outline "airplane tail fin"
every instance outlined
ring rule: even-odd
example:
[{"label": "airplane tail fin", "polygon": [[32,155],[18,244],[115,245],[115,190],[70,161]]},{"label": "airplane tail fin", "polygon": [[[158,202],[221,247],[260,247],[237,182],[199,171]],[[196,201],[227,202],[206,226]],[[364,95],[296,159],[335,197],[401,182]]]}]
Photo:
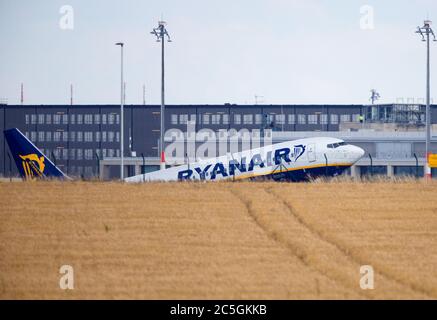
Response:
[{"label": "airplane tail fin", "polygon": [[68,177],[47,157],[24,135],[16,128],[4,130],[5,137],[16,164],[18,170],[23,180],[28,180],[50,178],[58,178],[63,179]]}]

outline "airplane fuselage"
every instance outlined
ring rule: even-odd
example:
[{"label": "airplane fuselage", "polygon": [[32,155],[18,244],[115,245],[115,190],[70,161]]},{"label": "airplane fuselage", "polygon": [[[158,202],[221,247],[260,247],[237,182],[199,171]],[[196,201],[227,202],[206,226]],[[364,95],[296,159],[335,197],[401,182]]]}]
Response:
[{"label": "airplane fuselage", "polygon": [[232,154],[222,156],[153,172],[126,178],[125,182],[172,181],[194,181],[203,180],[207,181],[234,180],[262,178],[271,178],[277,180],[299,181],[320,176],[334,176],[339,174],[359,160],[365,154],[361,148],[346,143],[342,140],[333,138],[309,138],[285,142]]}]

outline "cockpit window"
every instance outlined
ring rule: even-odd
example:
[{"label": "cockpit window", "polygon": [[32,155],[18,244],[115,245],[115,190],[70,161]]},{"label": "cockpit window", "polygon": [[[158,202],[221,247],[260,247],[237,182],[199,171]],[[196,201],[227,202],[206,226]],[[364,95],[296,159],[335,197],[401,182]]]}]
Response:
[{"label": "cockpit window", "polygon": [[345,146],[349,144],[345,142],[340,142],[338,143],[328,144],[327,147],[333,149],[337,148],[341,146]]}]

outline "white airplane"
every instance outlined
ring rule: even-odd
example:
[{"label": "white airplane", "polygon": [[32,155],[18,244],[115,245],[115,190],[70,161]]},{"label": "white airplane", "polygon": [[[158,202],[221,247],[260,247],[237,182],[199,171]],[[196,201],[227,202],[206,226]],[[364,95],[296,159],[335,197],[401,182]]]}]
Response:
[{"label": "white airplane", "polygon": [[296,181],[302,181],[321,176],[335,176],[340,174],[363,157],[364,150],[356,146],[348,144],[341,139],[319,137],[321,138],[307,138],[270,145],[233,154],[229,154],[222,156],[153,172],[134,176],[126,178],[125,181],[134,183],[156,181],[193,181],[204,180],[208,181],[231,180],[262,178],[271,178],[275,180]]}]

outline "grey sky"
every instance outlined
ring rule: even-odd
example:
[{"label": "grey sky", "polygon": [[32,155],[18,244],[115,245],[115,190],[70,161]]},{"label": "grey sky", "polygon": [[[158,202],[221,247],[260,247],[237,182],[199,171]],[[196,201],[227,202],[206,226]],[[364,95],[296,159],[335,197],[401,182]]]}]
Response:
[{"label": "grey sky", "polygon": [[[119,48],[113,44],[118,41],[125,42],[125,78],[127,83],[126,104],[142,103],[142,84],[147,87],[147,103],[159,104],[160,95],[160,47],[150,33],[162,14],[174,41],[167,45],[166,62],[167,104],[192,104],[254,103],[254,94],[262,95],[267,104],[302,104],[368,103],[370,88],[377,88],[382,95],[381,102],[394,102],[400,98],[423,98],[425,86],[425,45],[413,31],[428,17],[437,21],[437,2],[433,0],[384,0],[376,1],[342,0],[201,0],[167,1],[64,0],[60,1],[0,0],[0,98],[7,98],[10,104],[20,103],[20,82],[25,84],[25,104],[64,104],[69,102],[69,85],[74,83],[76,104],[119,104]],[[360,29],[360,7],[369,4],[374,8],[374,30]],[[71,5],[74,11],[74,30],[60,29],[59,22],[63,15],[59,12],[62,5]],[[432,89],[437,95],[437,42],[432,51],[434,80]]]}]

